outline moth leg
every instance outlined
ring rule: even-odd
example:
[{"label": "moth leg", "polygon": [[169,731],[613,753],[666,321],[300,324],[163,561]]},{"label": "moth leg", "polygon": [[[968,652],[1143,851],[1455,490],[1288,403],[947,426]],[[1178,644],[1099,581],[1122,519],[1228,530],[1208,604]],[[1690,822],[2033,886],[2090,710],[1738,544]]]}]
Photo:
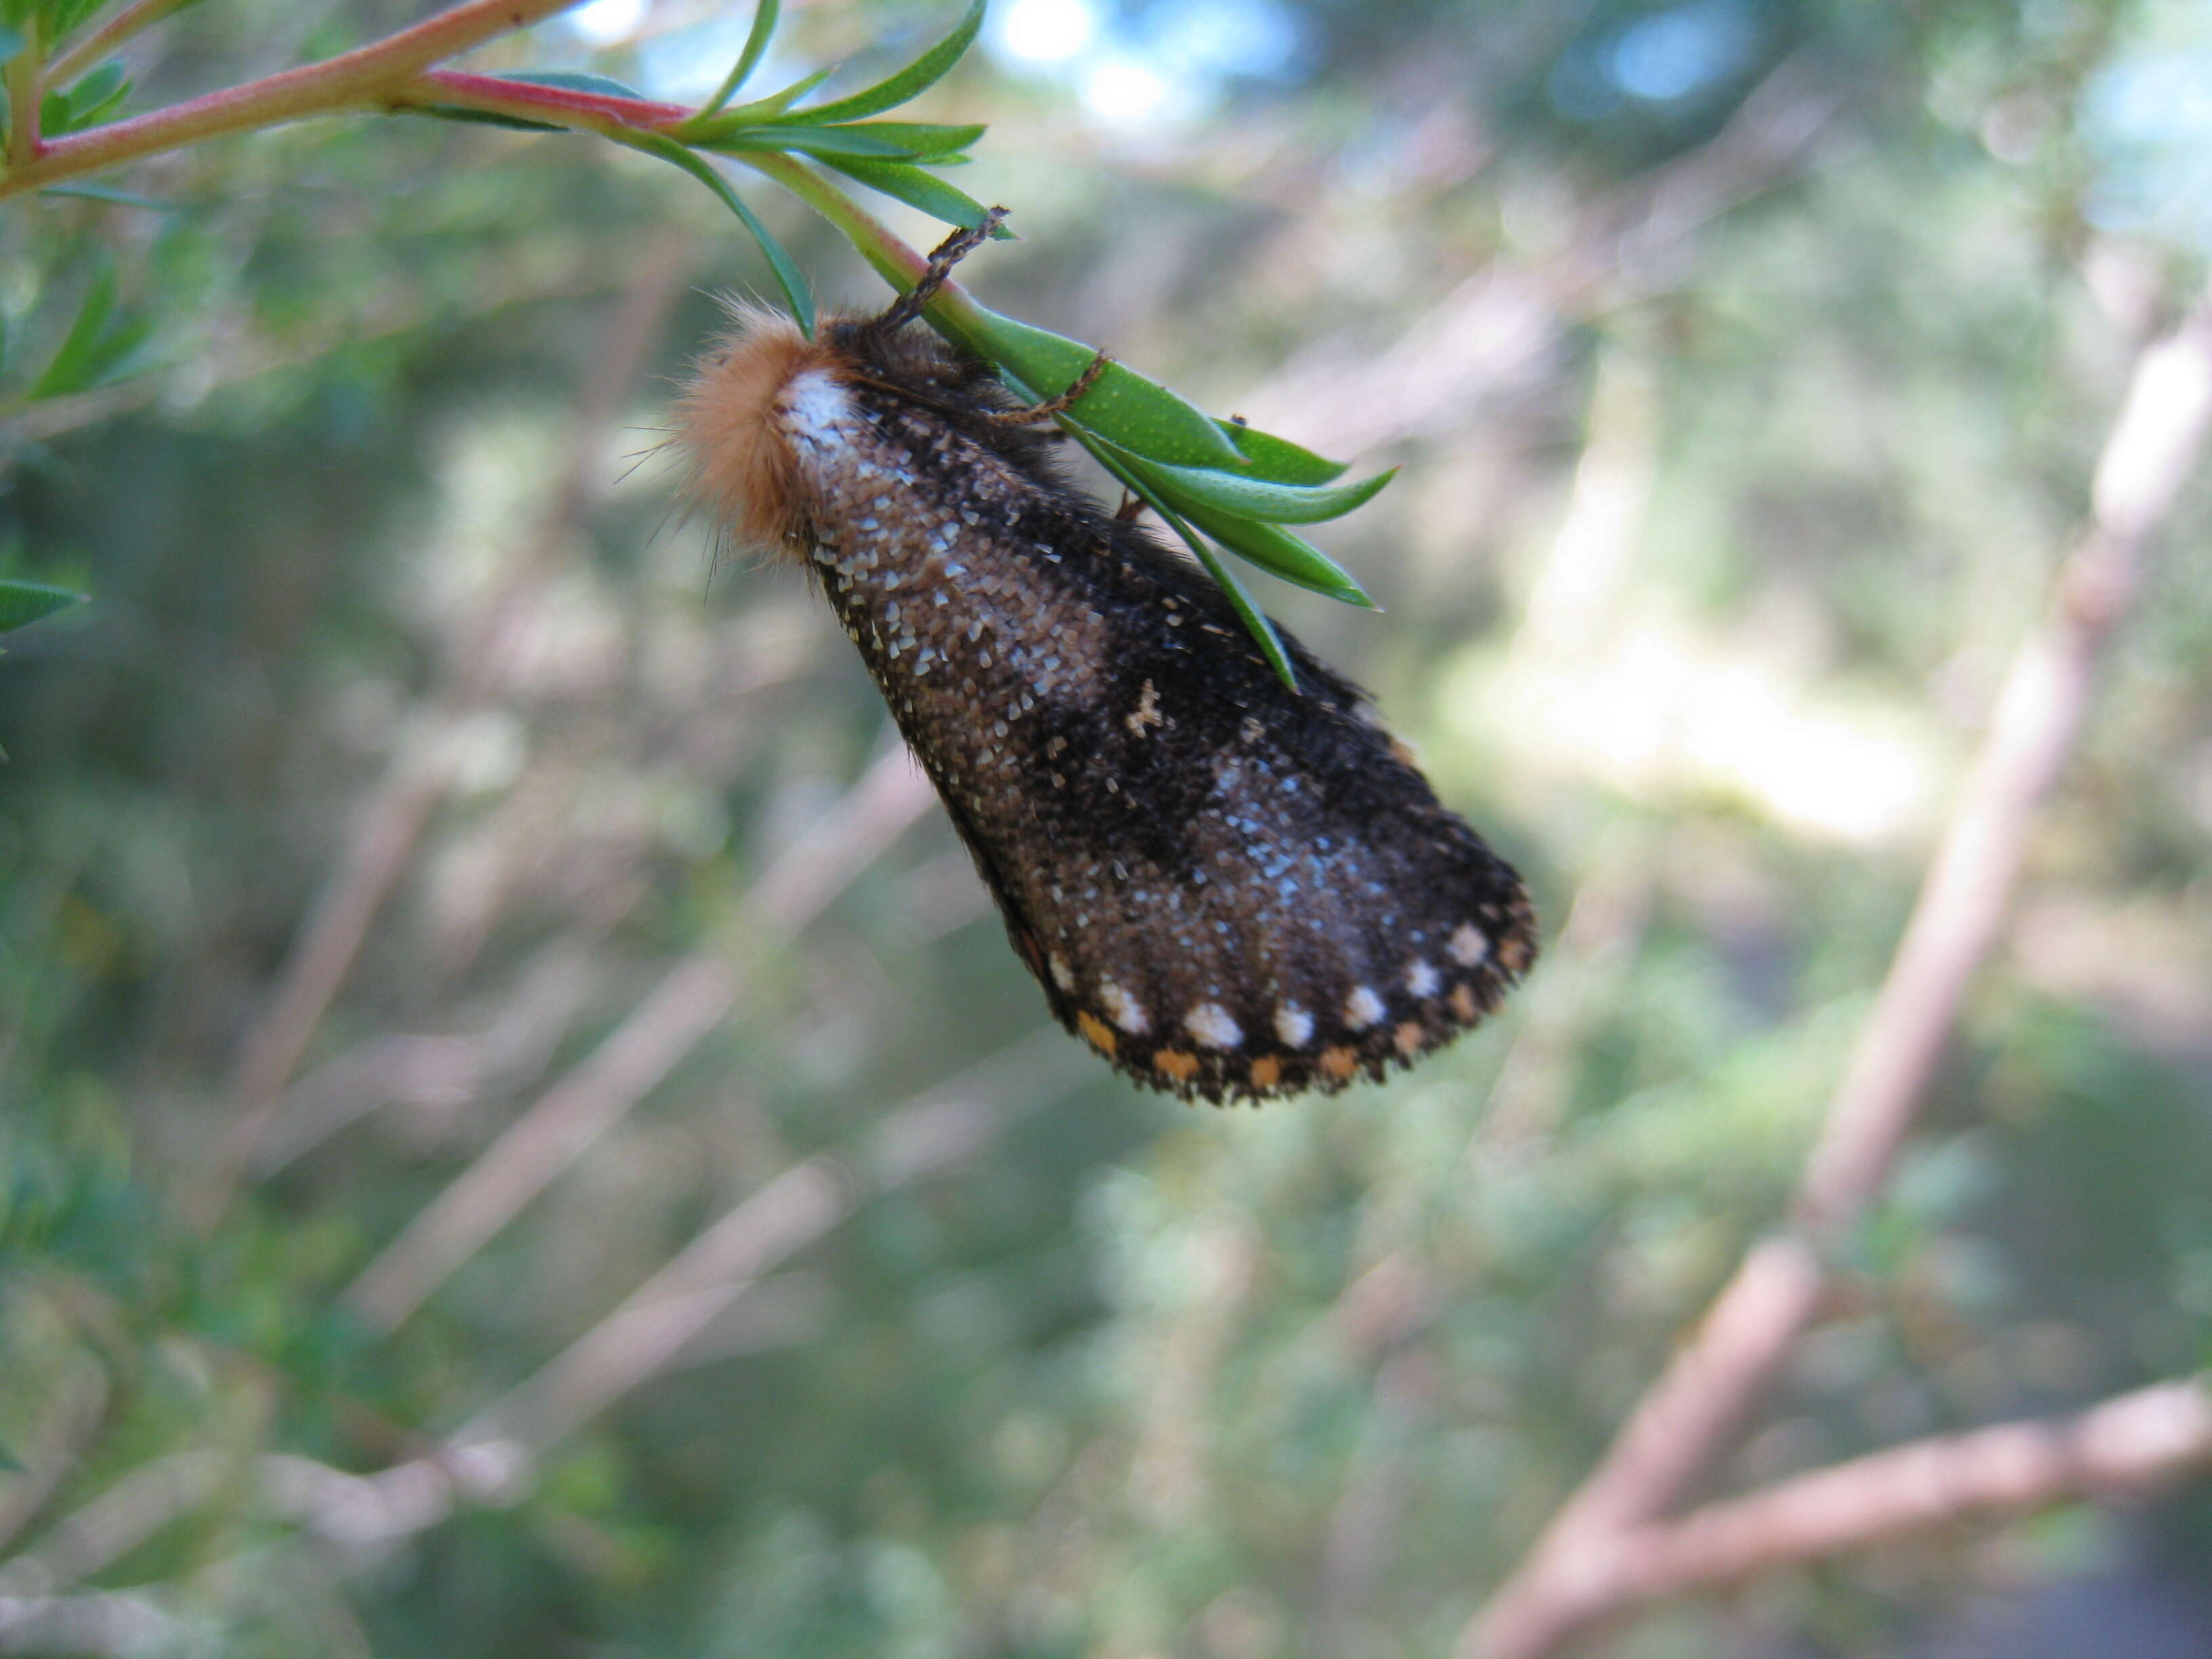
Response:
[{"label": "moth leg", "polygon": [[998,424],[1025,423],[1047,420],[1066,410],[1088,392],[1113,361],[1107,352],[1098,351],[1080,375],[1064,391],[1036,404],[1013,410],[991,413],[986,418]]},{"label": "moth leg", "polygon": [[924,306],[937,294],[961,259],[990,237],[1009,213],[1006,208],[994,207],[987,211],[979,227],[956,230],[933,252],[924,274],[911,290],[896,299],[878,320],[876,326],[887,335],[917,318]]},{"label": "moth leg", "polygon": [[1145,502],[1125,490],[1115,515],[1115,521],[1127,524],[1136,522],[1145,509]]}]

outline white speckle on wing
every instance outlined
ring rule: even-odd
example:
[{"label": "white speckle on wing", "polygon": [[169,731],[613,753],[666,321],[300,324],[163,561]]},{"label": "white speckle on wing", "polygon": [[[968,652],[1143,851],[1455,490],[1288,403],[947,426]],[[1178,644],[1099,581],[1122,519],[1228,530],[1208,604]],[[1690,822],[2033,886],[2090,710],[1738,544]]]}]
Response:
[{"label": "white speckle on wing", "polygon": [[1143,1034],[1150,1028],[1148,1016],[1141,1003],[1126,989],[1113,981],[1101,981],[1098,1000],[1115,1024],[1124,1032],[1133,1036]]},{"label": "white speckle on wing", "polygon": [[1205,1046],[1222,1049],[1235,1048],[1243,1039],[1241,1028],[1229,1012],[1218,1003],[1206,1002],[1195,1006],[1185,1015],[1184,1026],[1196,1040]]}]

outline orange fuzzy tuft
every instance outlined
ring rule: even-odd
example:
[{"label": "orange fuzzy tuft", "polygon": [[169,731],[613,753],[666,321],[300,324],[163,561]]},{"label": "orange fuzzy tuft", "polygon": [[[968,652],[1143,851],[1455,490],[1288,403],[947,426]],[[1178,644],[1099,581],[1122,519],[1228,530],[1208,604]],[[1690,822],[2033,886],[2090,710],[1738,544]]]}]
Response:
[{"label": "orange fuzzy tuft", "polygon": [[729,307],[734,325],[704,357],[678,404],[684,440],[694,459],[693,494],[746,544],[785,552],[804,524],[793,492],[793,461],[787,441],[771,417],[776,399],[793,377],[808,369],[845,366],[845,357],[820,337],[809,341],[787,315],[736,301]]}]

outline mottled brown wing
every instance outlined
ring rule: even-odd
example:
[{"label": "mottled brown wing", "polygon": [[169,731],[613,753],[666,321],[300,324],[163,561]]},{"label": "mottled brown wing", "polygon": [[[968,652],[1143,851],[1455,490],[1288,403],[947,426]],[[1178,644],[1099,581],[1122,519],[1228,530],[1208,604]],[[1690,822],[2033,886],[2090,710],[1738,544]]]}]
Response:
[{"label": "mottled brown wing", "polygon": [[1146,1084],[1208,1100],[1334,1087],[1419,1055],[1481,1018],[1534,957],[1533,918],[1521,881],[1435,794],[1352,687],[1289,641],[1301,692],[1283,687],[1205,574],[1133,526],[1114,520],[1056,477],[1036,437],[993,427],[970,370],[949,360],[918,373],[909,354],[815,396],[793,438],[813,562],[827,593],[951,812],[1060,1020]]}]

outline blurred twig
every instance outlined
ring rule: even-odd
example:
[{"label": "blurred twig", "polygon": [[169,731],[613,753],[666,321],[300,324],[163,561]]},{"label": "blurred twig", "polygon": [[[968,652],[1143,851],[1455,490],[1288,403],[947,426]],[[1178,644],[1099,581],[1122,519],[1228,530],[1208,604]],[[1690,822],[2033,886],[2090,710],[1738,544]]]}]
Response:
[{"label": "blurred twig", "polygon": [[[362,1273],[346,1294],[357,1310],[380,1329],[403,1322],[430,1292],[662,1079],[728,1013],[742,990],[744,971],[710,951],[680,961],[588,1059],[514,1122]],[[760,877],[751,897],[750,912],[780,936],[793,933],[823,908],[935,799],[926,779],[902,746],[889,750],[844,799]]]},{"label": "blurred twig", "polygon": [[409,75],[574,5],[576,0],[469,0],[357,50],[140,115],[41,143],[31,133],[11,150],[10,165],[0,180],[0,198],[33,190],[143,156],[227,134],[254,130],[308,116],[380,106]]},{"label": "blurred twig", "polygon": [[538,1075],[594,984],[586,942],[566,938],[534,961],[492,1018],[466,1036],[404,1034],[380,1036],[325,1064],[290,1089],[257,1148],[252,1172],[264,1178],[370,1112],[395,1101],[451,1108],[495,1088],[515,1089]]},{"label": "blurred twig", "polygon": [[820,1155],[787,1169],[735,1206],[545,1368],[484,1412],[454,1439],[461,1446],[513,1437],[533,1450],[562,1438],[612,1401],[674,1364],[684,1350],[767,1272],[848,1217],[861,1199],[933,1174],[970,1155],[1015,1116],[1070,1087],[1088,1071],[1080,1052],[1045,1027],[893,1111],[876,1128],[852,1165]]},{"label": "blurred twig", "polygon": [[640,1386],[684,1362],[689,1349],[772,1270],[847,1218],[863,1199],[939,1173],[969,1157],[1022,1114],[1054,1099],[1089,1073],[1089,1060],[1054,1028],[1040,1029],[890,1113],[848,1160],[819,1154],[793,1165],[739,1201],[542,1370],[484,1410],[437,1451],[368,1476],[353,1476],[300,1457],[264,1456],[260,1480],[272,1504],[336,1542],[376,1547],[435,1525],[459,1502],[509,1500],[526,1481],[541,1452]]},{"label": "blurred twig", "polygon": [[1823,82],[1820,65],[1802,55],[1778,65],[1712,139],[1587,210],[1576,228],[1547,258],[1499,260],[1469,275],[1384,350],[1345,338],[1319,342],[1243,401],[1245,412],[1261,427],[1293,431],[1323,453],[1354,453],[1463,422],[1479,409],[1524,392],[1553,375],[1555,354],[1571,324],[1675,280],[1693,233],[1735,204],[1772,186],[1808,164],[1844,106],[1843,94]]},{"label": "blurred twig", "polygon": [[501,648],[521,602],[569,538],[605,475],[599,462],[623,398],[634,383],[689,261],[688,241],[671,235],[646,252],[586,376],[552,500],[528,542],[461,627],[422,732],[402,745],[386,776],[362,810],[348,854],[335,869],[282,968],[266,1011],[243,1043],[234,1085],[234,1117],[215,1171],[195,1210],[203,1228],[213,1226],[251,1163],[276,1105],[451,779],[455,731],[495,694]]},{"label": "blurred twig", "polygon": [[173,1453],[139,1465],[57,1524],[37,1546],[0,1565],[0,1600],[31,1599],[62,1595],[124,1557],[180,1516],[204,1507],[226,1488],[238,1462],[232,1455],[211,1449]]},{"label": "blurred twig", "polygon": [[1789,1229],[1753,1249],[1686,1346],[1642,1401],[1603,1458],[1461,1640],[1465,1659],[1541,1659],[1577,1632],[1653,1593],[1620,1571],[1621,1538],[1657,1524],[1707,1473],[1815,1318],[1828,1285],[1821,1249],[1862,1215],[1883,1183],[1919,1109],[1970,978],[1995,943],[2019,877],[2033,811],[2054,786],[2078,732],[2102,657],[2137,589],[2148,543],[2190,474],[2212,412],[2212,296],[2206,296],[2174,331],[2142,352],[2095,474],[2091,518],[2057,573],[2051,617],[2018,650],[1984,744],[1802,1178]]},{"label": "blurred twig", "polygon": [[1740,1581],[1758,1572],[1980,1516],[2013,1515],[2073,1498],[2136,1495],[2212,1462],[2212,1395],[2200,1380],[2187,1379],[2154,1385],[2106,1401],[2071,1418],[2013,1424],[1915,1442],[1783,1481],[1744,1498],[1711,1504],[1672,1522],[1624,1531],[1611,1540],[1609,1574],[1638,1601]]},{"label": "blurred twig", "polygon": [[[220,332],[213,348],[196,347],[191,363],[197,378],[189,396],[194,398],[259,376],[326,362],[336,350],[406,335],[434,324],[485,319],[510,307],[556,298],[590,298],[633,289],[638,274],[635,258],[623,259],[618,271],[600,249],[587,249],[576,256],[561,255],[551,269],[536,260],[519,261],[514,273],[489,276],[463,299],[405,294],[375,300],[329,328],[302,329],[280,338],[239,329]],[[175,391],[176,381],[161,374],[136,375],[12,410],[5,417],[10,436],[44,442],[161,401]]]},{"label": "blurred twig", "polygon": [[163,1650],[175,1643],[180,1634],[179,1621],[166,1610],[159,1598],[141,1591],[95,1591],[58,1596],[0,1596],[0,1652],[33,1655],[132,1656]]},{"label": "blurred twig", "polygon": [[105,1370],[88,1361],[49,1394],[50,1412],[34,1442],[21,1449],[21,1470],[9,1480],[0,1501],[0,1549],[36,1519],[52,1495],[78,1471],[83,1454],[106,1422],[111,1391]]}]

